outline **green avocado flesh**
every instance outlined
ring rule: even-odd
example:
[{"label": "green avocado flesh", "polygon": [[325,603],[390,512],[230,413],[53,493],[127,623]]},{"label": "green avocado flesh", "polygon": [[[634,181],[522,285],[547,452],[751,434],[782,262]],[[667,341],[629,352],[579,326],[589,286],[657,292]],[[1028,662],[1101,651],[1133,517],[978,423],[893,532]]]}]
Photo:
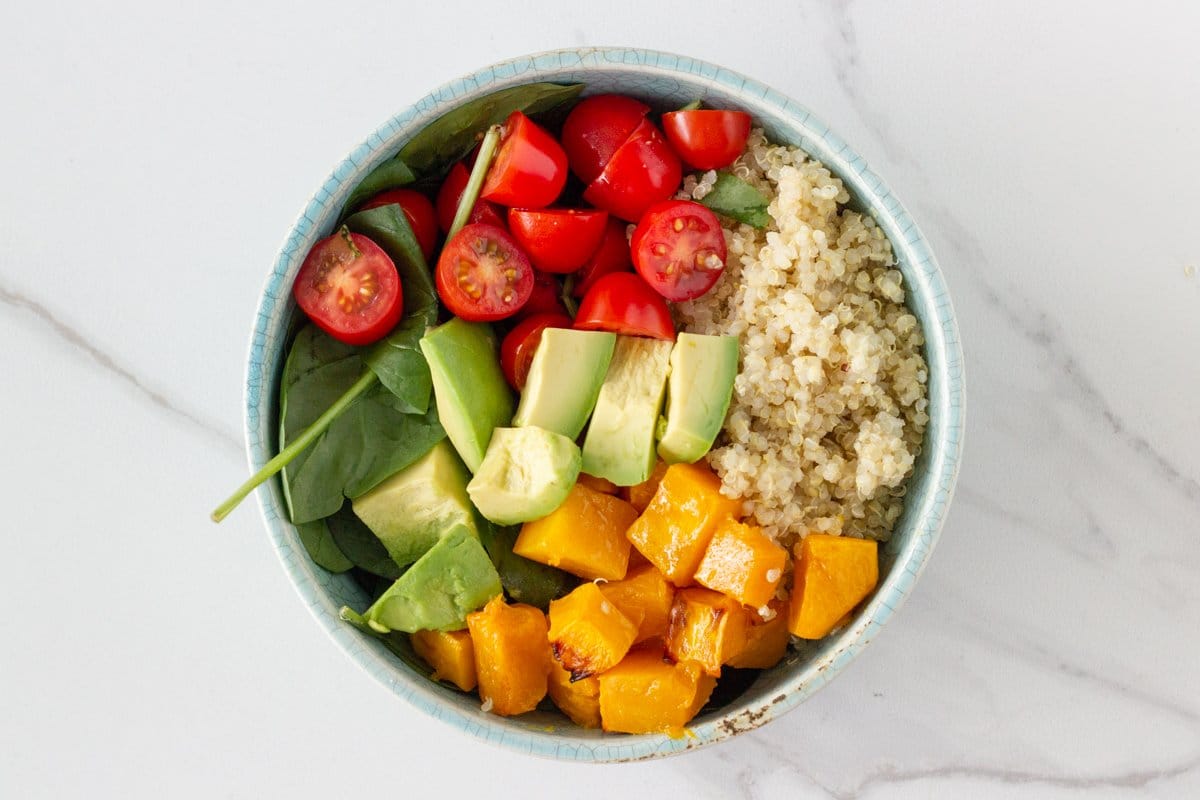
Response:
[{"label": "green avocado flesh", "polygon": [[733,336],[718,336],[680,333],[671,354],[665,416],[660,428],[657,452],[668,463],[695,462],[709,451],[722,427],[730,402],[738,366],[738,339]]},{"label": "green avocado flesh", "polygon": [[476,508],[490,521],[503,525],[510,525],[544,517],[563,503],[580,472],[581,458],[579,449],[573,440],[560,434],[537,427],[497,428],[494,432],[486,456],[466,489]]},{"label": "green avocado flesh", "polygon": [[513,396],[503,376],[498,359],[496,341],[490,326],[455,318],[427,332],[419,343],[429,365],[438,415],[448,437],[469,470],[475,473],[482,461],[493,431],[496,427],[509,424],[514,410]]},{"label": "green avocado flesh", "polygon": [[582,431],[594,407],[614,350],[616,335],[610,332],[547,328],[542,332],[513,423],[515,427],[536,426],[576,439]]},{"label": "green avocado flesh", "polygon": [[655,463],[655,435],[668,375],[672,341],[619,335],[586,435],[582,452],[582,471],[594,476],[606,478],[619,486],[630,486],[646,481]]}]

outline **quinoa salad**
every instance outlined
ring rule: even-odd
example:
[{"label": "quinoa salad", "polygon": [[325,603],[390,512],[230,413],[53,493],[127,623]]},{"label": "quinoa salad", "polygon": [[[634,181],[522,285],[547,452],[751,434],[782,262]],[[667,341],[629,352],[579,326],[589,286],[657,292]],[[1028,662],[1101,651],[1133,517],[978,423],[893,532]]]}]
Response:
[{"label": "quinoa salad", "polygon": [[[921,349],[925,341],[917,318],[904,306],[905,290],[889,241],[873,219],[844,207],[851,198],[842,181],[799,148],[769,143],[760,129],[753,129],[746,150],[729,169],[770,197],[770,223],[762,230],[743,223],[725,227],[728,250],[727,270],[710,293],[675,307],[683,331],[738,336],[742,363],[724,429],[707,460],[722,479],[722,492],[743,500],[743,510],[779,541],[790,544],[812,532],[887,540],[903,509],[906,478],[911,474],[928,421],[927,368]],[[711,191],[718,175],[711,171],[685,177],[679,197],[701,200]]]}]

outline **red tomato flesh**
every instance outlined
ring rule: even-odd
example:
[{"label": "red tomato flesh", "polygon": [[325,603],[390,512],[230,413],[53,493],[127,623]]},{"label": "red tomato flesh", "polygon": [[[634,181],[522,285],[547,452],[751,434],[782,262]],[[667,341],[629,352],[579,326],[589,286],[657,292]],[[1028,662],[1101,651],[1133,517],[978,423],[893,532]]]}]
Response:
[{"label": "red tomato flesh", "polygon": [[537,269],[552,273],[570,273],[580,268],[597,247],[604,235],[608,214],[603,211],[587,209],[510,209],[508,213],[509,229]]},{"label": "red tomato flesh", "polygon": [[362,205],[361,210],[367,210],[391,204],[398,204],[406,217],[414,235],[426,260],[431,257],[437,244],[438,232],[438,225],[433,204],[425,195],[413,190],[400,188],[383,192]]},{"label": "red tomato flesh", "polygon": [[520,310],[532,293],[534,280],[533,271],[528,259],[505,230],[492,225],[477,223],[467,225],[446,243],[438,260],[435,277],[438,294],[442,301],[453,314],[468,321],[493,321],[511,316]]},{"label": "red tomato flesh", "polygon": [[499,148],[482,187],[481,197],[508,207],[541,208],[554,202],[564,187],[567,176],[567,159],[565,151],[552,135],[519,111],[514,111],[505,123]]},{"label": "red tomato flesh", "polygon": [[379,340],[397,324],[403,312],[402,285],[397,271],[388,254],[366,236],[349,232],[344,226],[339,232],[316,243],[302,264],[293,286],[293,294],[298,305],[320,328],[334,338],[351,345],[364,345]]},{"label": "red tomato flesh", "polygon": [[701,109],[666,113],[662,117],[663,130],[668,140],[680,157],[693,168],[703,170],[717,169],[729,166],[745,149],[751,126],[751,118],[745,112]]},{"label": "red tomato flesh", "polygon": [[636,223],[648,206],[672,196],[679,186],[682,176],[682,166],[680,160],[656,126],[648,120],[643,120],[616,152],[600,174],[585,190],[583,199],[615,216]]},{"label": "red tomato flesh", "polygon": [[603,330],[629,335],[638,335],[670,340],[675,338],[674,325],[665,301],[636,274],[624,272],[607,274],[597,280],[582,301],[575,319],[574,327],[586,330]]},{"label": "red tomato flesh", "polygon": [[[439,190],[436,200],[436,211],[438,224],[443,233],[448,233],[453,222],[460,201],[469,180],[469,171],[463,163],[459,162],[451,167]],[[477,200],[468,219],[468,224],[477,223],[491,224],[503,228],[505,224],[503,215],[496,205],[485,200]]]},{"label": "red tomato flesh", "polygon": [[572,291],[573,297],[582,298],[600,277],[612,273],[632,270],[630,249],[626,234],[626,222],[613,218],[609,218],[600,244],[576,274],[575,281]]},{"label": "red tomato flesh", "polygon": [[638,274],[656,291],[666,299],[675,302],[689,300],[705,294],[719,279],[724,269],[727,252],[724,234],[716,215],[705,206],[691,201],[669,200],[651,206],[644,214],[631,239],[632,259]]},{"label": "red tomato flesh", "polygon": [[649,106],[633,98],[608,94],[584,98],[572,110],[563,124],[561,140],[572,171],[585,183],[590,183],[600,175],[617,150],[651,110]]},{"label": "red tomato flesh", "polygon": [[542,333],[546,328],[569,328],[573,325],[571,318],[564,314],[554,313],[540,313],[523,318],[505,337],[501,346],[501,368],[508,382],[516,391],[523,391],[533,358],[540,341]]}]

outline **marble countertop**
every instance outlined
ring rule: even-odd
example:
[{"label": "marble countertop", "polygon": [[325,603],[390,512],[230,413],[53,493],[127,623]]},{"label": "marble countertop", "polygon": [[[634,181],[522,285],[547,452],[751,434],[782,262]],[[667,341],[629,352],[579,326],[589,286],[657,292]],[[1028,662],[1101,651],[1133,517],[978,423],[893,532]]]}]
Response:
[{"label": "marble countertop", "polygon": [[[7,12],[0,30],[5,125],[0,154],[0,332],[3,336],[3,535],[8,565],[0,596],[9,612],[0,624],[0,797],[413,796],[778,798],[1200,796],[1200,239],[1200,6],[1089,4],[1086,16],[1061,4],[744,4],[736,33],[723,4],[600,3],[565,11],[562,4],[510,2],[481,19],[458,4],[354,4],[299,10],[285,4],[74,3]],[[288,224],[334,163],[395,110],[446,79],[501,58],[559,46],[620,44],[691,53],[759,78],[810,107],[865,156],[906,203],[938,253],[956,304],[967,359],[969,430],[958,493],[940,544],[912,599],[865,654],[820,694],[775,724],[709,750],[651,764],[593,767],[534,761],[477,743],[391,697],[337,650],[301,608],[251,503],[215,528],[206,513],[247,471],[241,432],[242,362],[258,291]]]}]

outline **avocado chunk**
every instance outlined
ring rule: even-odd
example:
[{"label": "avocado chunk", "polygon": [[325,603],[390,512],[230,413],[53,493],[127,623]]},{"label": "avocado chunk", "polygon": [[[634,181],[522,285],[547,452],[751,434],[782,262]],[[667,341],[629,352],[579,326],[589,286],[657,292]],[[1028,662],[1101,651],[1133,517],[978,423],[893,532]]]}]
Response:
[{"label": "avocado chunk", "polygon": [[502,591],[497,571],[475,532],[462,525],[456,525],[384,592],[363,615],[368,625],[377,632],[429,630],[456,630],[464,627],[467,614],[481,607]]},{"label": "avocado chunk", "polygon": [[494,428],[509,423],[513,415],[514,399],[500,369],[495,337],[489,325],[455,318],[427,332],[420,341],[420,347],[429,364],[438,415],[448,437],[469,470],[473,472],[479,468]]},{"label": "avocado chunk", "polygon": [[729,407],[738,366],[739,349],[737,337],[680,333],[671,354],[665,418],[660,422],[658,452],[666,463],[695,462],[709,451],[722,427]]},{"label": "avocado chunk", "polygon": [[482,463],[467,487],[467,492],[478,510],[490,521],[502,525],[511,525],[543,517],[555,510],[566,498],[580,473],[581,457],[579,448],[571,438],[537,427],[496,428]]},{"label": "avocado chunk", "polygon": [[536,426],[576,439],[582,431],[595,406],[599,392],[610,363],[617,337],[611,332],[548,328],[542,332],[512,424],[517,427]]},{"label": "avocado chunk", "polygon": [[382,543],[398,566],[403,567],[415,561],[431,548],[443,534],[459,523],[475,531],[475,517],[465,488],[469,477],[465,467],[449,442],[442,440],[418,461],[390,477],[368,492],[351,501],[354,512]]},{"label": "avocado chunk", "polygon": [[587,474],[608,479],[619,486],[631,486],[646,481],[655,463],[655,434],[669,370],[669,361],[672,345],[671,341],[619,335],[608,372],[604,380],[586,435],[582,452],[582,468]]}]

